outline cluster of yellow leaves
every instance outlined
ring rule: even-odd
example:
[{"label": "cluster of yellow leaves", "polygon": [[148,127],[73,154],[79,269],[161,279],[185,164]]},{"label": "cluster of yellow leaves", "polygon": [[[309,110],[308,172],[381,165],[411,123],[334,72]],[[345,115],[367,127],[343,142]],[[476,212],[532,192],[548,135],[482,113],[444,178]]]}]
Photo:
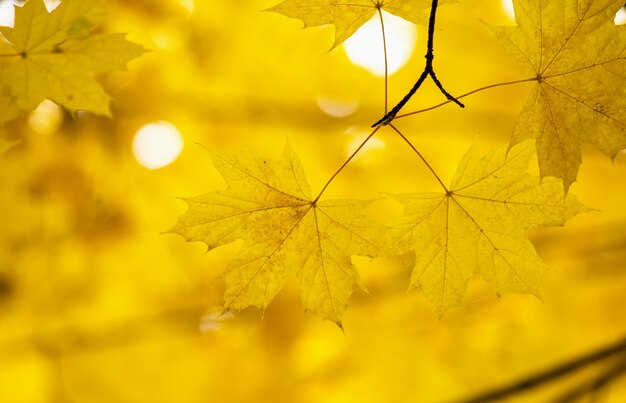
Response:
[{"label": "cluster of yellow leaves", "polygon": [[109,98],[95,78],[95,74],[125,69],[127,62],[141,55],[144,51],[142,47],[126,41],[123,34],[96,35],[91,33],[102,21],[105,11],[105,0],[65,0],[49,14],[43,0],[29,0],[24,6],[15,8],[15,28],[0,27],[0,118],[0,124],[16,117],[23,111],[31,110],[44,100],[49,99],[65,107],[71,111],[86,110],[109,116]]},{"label": "cluster of yellow leaves", "polygon": [[566,190],[575,181],[582,160],[580,148],[582,143],[590,144],[612,159],[626,146],[626,26],[615,26],[614,21],[615,14],[625,3],[621,0],[514,0],[517,27],[493,28],[503,47],[519,60],[520,65],[537,77],[537,82],[514,128],[512,145],[529,138],[536,139],[538,159],[542,177],[553,176],[563,179]]},{"label": "cluster of yellow leaves", "polygon": [[[224,273],[226,310],[238,311],[252,305],[264,309],[293,274],[299,278],[304,308],[339,324],[354,288],[365,289],[351,260],[351,255],[378,256],[413,251],[417,257],[410,286],[422,288],[440,313],[461,303],[471,276],[477,274],[494,284],[498,292],[537,293],[544,265],[523,232],[531,227],[561,224],[587,209],[566,193],[580,165],[580,143],[589,142],[611,157],[626,146],[624,86],[626,39],[623,28],[612,25],[612,18],[622,2],[615,0],[516,0],[517,27],[494,29],[505,46],[517,53],[537,78],[537,85],[517,123],[510,148],[500,148],[483,159],[471,150],[463,159],[450,188],[439,194],[417,194],[392,196],[405,208],[404,215],[390,227],[375,224],[361,213],[370,202],[354,200],[319,201],[321,194],[312,198],[301,164],[288,146],[278,164],[263,161],[248,152],[215,155],[214,163],[229,185],[228,189],[186,200],[190,207],[173,230],[190,241],[202,241],[212,248],[243,239],[243,248]],[[94,78],[99,73],[124,69],[128,61],[140,55],[144,49],[125,40],[123,34],[93,35],[104,14],[104,0],[65,0],[50,13],[42,0],[31,0],[16,9],[15,28],[0,28],[3,40],[0,44],[0,125],[49,98],[72,111],[86,110],[109,115],[109,98]],[[335,48],[382,9],[416,23],[424,23],[430,0],[353,0],[341,3],[335,0],[285,0],[270,10],[303,20],[306,26],[335,25]],[[524,139],[535,138],[543,181],[525,174],[534,146]]]},{"label": "cluster of yellow leaves", "polygon": [[[77,123],[54,107],[46,109],[64,121],[53,134],[36,124],[46,107],[0,131],[22,142],[0,157],[2,185],[0,192],[0,306],[2,310],[0,401],[15,403],[87,401],[91,403],[171,401],[186,403],[205,402],[207,396],[219,396],[219,401],[246,402],[454,401],[586,352],[626,333],[623,317],[624,263],[623,203],[626,198],[617,185],[626,173],[626,154],[619,155],[615,169],[597,153],[587,156],[574,193],[604,211],[578,218],[566,228],[533,230],[531,239],[542,259],[558,269],[547,271],[542,282],[543,303],[530,296],[509,295],[499,301],[482,280],[472,280],[463,305],[435,324],[423,291],[405,296],[412,254],[407,254],[407,265],[352,257],[371,298],[355,289],[343,320],[348,330],[344,336],[329,322],[306,319],[293,286],[302,267],[288,266],[292,277],[259,321],[256,312],[219,316],[224,284],[217,280],[246,238],[205,254],[201,244],[185,244],[181,236],[162,235],[183,207],[171,195],[195,196],[225,188],[204,151],[195,142],[211,145],[251,142],[279,161],[285,134],[293,140],[315,197],[329,170],[339,165],[361,126],[378,117],[382,84],[350,64],[341,51],[318,60],[333,41],[321,32],[291,36],[295,20],[257,11],[270,5],[267,0],[197,2],[191,14],[176,0],[107,0],[109,15],[105,32],[136,31],[144,46],[164,48],[133,67],[137,79],[113,92],[115,121],[88,115]],[[468,111],[449,110],[467,117],[441,122],[437,113],[401,123],[449,186],[454,174],[454,167],[478,130],[481,155],[487,155],[498,133],[505,137],[516,102],[499,89],[470,100]],[[330,187],[323,200],[377,192],[419,192],[428,174],[384,127],[375,140],[385,141],[385,148],[365,150]],[[442,9],[437,40],[440,61],[451,55],[462,67],[463,85],[510,80],[513,72],[502,68],[500,54],[488,57],[494,42],[486,40],[468,51],[474,60],[441,44],[462,47],[484,31],[483,23],[468,17],[474,10],[482,19],[505,18],[497,2],[470,2]],[[171,121],[182,133],[186,146],[179,159],[165,169],[146,170],[134,159],[129,146],[138,127],[157,118]],[[311,96],[337,86],[328,98],[343,93],[360,100],[357,114],[341,119],[324,117]],[[403,218],[387,221],[389,246],[420,250],[421,246],[400,234],[417,223],[408,206]],[[599,373],[594,370],[550,387],[520,398],[526,401],[555,401],[556,392],[578,387]],[[398,195],[366,207],[365,214],[395,203],[408,197]],[[617,383],[602,397],[617,402],[623,400],[624,388]],[[413,68],[407,66],[391,82],[410,82]],[[441,206],[431,224],[441,231],[445,218]],[[453,78],[455,67],[440,63],[442,78]],[[413,284],[427,288],[425,275],[415,272]],[[420,67],[423,55],[419,48],[408,66]],[[444,246],[442,237],[433,239],[436,247]],[[450,185],[453,192],[465,195],[459,186]],[[492,207],[506,213],[503,202]],[[457,208],[452,197],[442,202]],[[496,222],[481,223],[492,231]],[[289,194],[309,202],[295,190]],[[354,124],[357,132],[342,132]],[[520,223],[517,234],[525,241]]]},{"label": "cluster of yellow leaves", "polygon": [[[392,252],[400,254],[413,250],[417,256],[410,286],[422,288],[439,314],[462,303],[471,276],[478,274],[493,284],[498,292],[538,293],[541,274],[545,266],[523,232],[531,227],[559,225],[587,209],[566,191],[575,180],[580,160],[580,143],[589,142],[611,157],[626,146],[624,86],[626,39],[625,30],[614,26],[611,20],[623,2],[614,0],[515,0],[518,27],[493,28],[506,48],[514,51],[536,76],[537,84],[516,125],[510,148],[501,147],[482,159],[473,149],[463,158],[450,187],[440,194],[417,194],[392,196],[405,208],[403,217],[387,230],[385,248],[371,248],[381,240],[362,230],[363,221],[355,221],[355,212],[364,202],[341,202],[342,209],[331,219],[341,231],[329,234],[325,225],[320,227],[318,217],[332,215],[322,212],[316,200],[312,201],[302,184],[306,182],[299,164],[289,149],[276,171],[238,154],[227,163],[220,156],[215,163],[230,185],[228,190],[189,200],[190,208],[174,231],[193,241],[202,241],[211,248],[239,239],[245,240],[240,254],[224,276],[227,283],[226,309],[239,310],[252,305],[264,308],[283,285],[289,272],[299,273],[305,307],[338,323],[358,276],[350,261],[350,253],[378,256]],[[306,26],[335,25],[335,48],[382,8],[415,23],[424,21],[424,12],[431,4],[427,1],[383,1],[285,0],[269,10],[300,19]],[[536,139],[542,181],[525,173],[535,147],[527,138]],[[325,243],[333,244],[341,263],[333,258],[337,271],[325,261]],[[227,166],[237,167],[236,177]]]},{"label": "cluster of yellow leaves", "polygon": [[281,160],[276,164],[260,160],[247,151],[213,157],[214,163],[229,185],[228,189],[186,200],[190,208],[172,231],[191,241],[203,241],[210,249],[241,239],[245,240],[238,256],[232,261],[223,277],[227,286],[224,309],[238,311],[252,305],[264,309],[284,285],[290,275],[296,274],[299,278],[304,308],[340,325],[350,295],[355,287],[364,288],[350,259],[351,255],[382,256],[394,252],[401,255],[412,249],[417,257],[411,285],[422,288],[435,305],[439,314],[461,303],[470,277],[477,273],[494,284],[499,292],[537,293],[544,264],[536,254],[532,245],[524,236],[524,229],[538,226],[559,225],[586,209],[571,194],[565,198],[561,182],[553,178],[544,180],[524,174],[532,154],[532,142],[525,142],[508,151],[504,146],[482,160],[474,149],[464,156],[449,192],[441,194],[417,194],[392,196],[406,207],[403,218],[387,229],[370,221],[360,213],[369,202],[354,200],[318,201],[312,198],[303,169],[294,153],[287,147]]},{"label": "cluster of yellow leaves", "polygon": [[[626,146],[626,26],[614,26],[615,13],[625,4],[620,0],[514,0],[517,27],[493,27],[494,32],[504,48],[517,58],[521,66],[536,77],[537,83],[515,125],[511,145],[529,138],[536,139],[541,177],[553,176],[562,179],[567,191],[576,178],[582,159],[580,147],[583,143],[590,144],[612,159]],[[414,0],[367,0],[340,2],[333,0],[285,0],[269,10],[302,20],[308,26],[335,25],[335,48],[351,35],[378,10],[382,9],[415,23],[424,23],[424,11],[430,7],[430,1]]]}]

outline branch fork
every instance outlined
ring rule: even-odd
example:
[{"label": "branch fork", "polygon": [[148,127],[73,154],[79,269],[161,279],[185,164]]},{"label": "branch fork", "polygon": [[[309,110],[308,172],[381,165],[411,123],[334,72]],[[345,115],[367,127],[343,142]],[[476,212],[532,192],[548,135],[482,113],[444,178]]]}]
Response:
[{"label": "branch fork", "polygon": [[381,125],[385,126],[390,124],[395,118],[397,114],[406,104],[419,89],[426,79],[430,77],[443,95],[449,100],[464,108],[464,104],[448,92],[443,86],[436,74],[433,66],[434,54],[434,34],[436,18],[436,13],[438,5],[438,0],[432,0],[431,12],[429,18],[428,37],[427,52],[425,56],[426,62],[425,68],[416,82],[411,89],[394,108],[389,111],[371,127],[375,127]]}]

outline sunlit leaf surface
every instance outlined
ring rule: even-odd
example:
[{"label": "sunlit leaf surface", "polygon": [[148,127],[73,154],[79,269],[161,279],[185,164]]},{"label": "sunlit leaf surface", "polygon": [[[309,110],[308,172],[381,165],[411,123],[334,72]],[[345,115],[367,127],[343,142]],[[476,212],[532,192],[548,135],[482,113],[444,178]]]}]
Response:
[{"label": "sunlit leaf surface", "polygon": [[534,74],[538,79],[515,126],[512,143],[516,144],[528,138],[536,139],[539,162],[542,177],[553,176],[563,179],[566,189],[575,181],[582,159],[581,144],[590,144],[609,157],[614,158],[620,150],[626,148],[626,32],[625,26],[615,26],[614,17],[624,4],[622,0],[514,0],[517,27],[495,28],[495,32],[504,48],[515,55],[525,70]]}]

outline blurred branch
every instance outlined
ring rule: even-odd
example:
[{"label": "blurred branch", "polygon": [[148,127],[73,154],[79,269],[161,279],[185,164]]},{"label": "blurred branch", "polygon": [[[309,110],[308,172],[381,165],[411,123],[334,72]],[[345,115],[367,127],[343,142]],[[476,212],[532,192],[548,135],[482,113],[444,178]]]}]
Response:
[{"label": "blurred branch", "polygon": [[[564,363],[539,373],[517,381],[503,387],[497,388],[467,399],[461,399],[457,402],[466,403],[493,402],[527,392],[534,388],[554,381],[592,364],[617,355],[626,351],[626,338],[617,342],[570,361]],[[626,365],[622,361],[622,365],[617,366],[621,369],[619,373],[626,371]],[[609,379],[613,379],[619,374],[615,374]],[[604,374],[612,374],[613,370]],[[601,381],[601,377],[596,381]]]},{"label": "blurred branch", "polygon": [[[609,367],[609,369],[601,374],[591,381],[583,384],[568,391],[554,401],[556,403],[568,403],[573,402],[588,395],[592,398],[607,387],[611,383],[626,373],[626,360],[622,360],[619,364]],[[596,399],[592,399],[592,401],[597,401]]]},{"label": "blurred branch", "polygon": [[109,323],[98,328],[91,328],[87,329],[83,326],[67,327],[37,332],[19,337],[0,339],[0,351],[9,351],[24,348],[35,348],[52,357],[88,351],[94,351],[150,341],[181,337],[201,334],[198,327],[199,321],[206,309],[206,305],[185,307],[169,311],[130,318],[114,323]]}]

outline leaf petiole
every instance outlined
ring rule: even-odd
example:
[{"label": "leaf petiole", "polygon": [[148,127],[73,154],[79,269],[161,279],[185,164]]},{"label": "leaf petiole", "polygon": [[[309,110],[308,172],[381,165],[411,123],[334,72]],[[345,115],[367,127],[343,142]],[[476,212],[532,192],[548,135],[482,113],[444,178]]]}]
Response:
[{"label": "leaf petiole", "polygon": [[370,140],[374,136],[381,126],[377,126],[368,136],[357,148],[350,156],[342,165],[332,176],[327,182],[318,195],[313,201],[312,204],[316,204],[328,187],[339,174],[349,163],[361,150]]},{"label": "leaf petiole", "polygon": [[380,8],[378,8],[378,12],[380,20],[381,26],[382,36],[383,42],[384,64],[385,75],[384,76],[384,111],[386,115],[388,112],[388,64],[387,47],[385,29],[382,12]]},{"label": "leaf petiole", "polygon": [[[479,88],[459,96],[455,99],[461,99],[476,93],[481,92],[485,90],[494,88],[504,86],[535,81],[539,81],[536,77],[532,77],[532,78],[500,83],[490,85]],[[448,100],[433,106],[419,110],[395,116],[395,119],[398,119],[421,113],[436,109],[449,103],[454,101]]]},{"label": "leaf petiole", "polygon": [[450,192],[434,169],[417,149],[403,133],[392,124],[388,124],[410,147],[418,156],[424,163],[437,180],[447,194],[450,194]]}]

